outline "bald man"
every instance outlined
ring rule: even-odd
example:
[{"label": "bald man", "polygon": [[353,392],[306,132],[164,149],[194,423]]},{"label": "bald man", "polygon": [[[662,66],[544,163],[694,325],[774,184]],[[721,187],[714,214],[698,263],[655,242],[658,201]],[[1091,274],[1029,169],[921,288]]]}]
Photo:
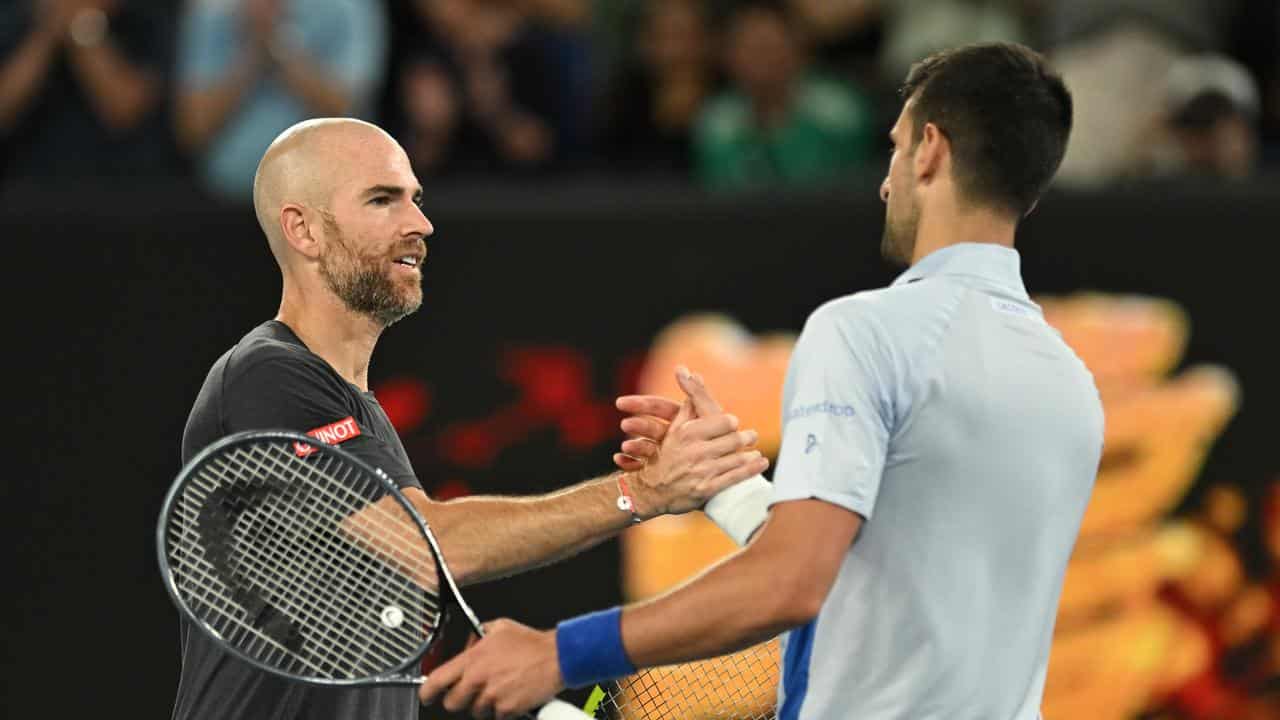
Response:
[{"label": "bald man", "polygon": [[[684,433],[671,433],[658,462],[628,474],[632,503],[620,502],[620,483],[615,475],[593,479],[545,496],[522,498],[472,497],[438,503],[425,495],[392,425],[368,387],[368,370],[374,347],[383,330],[422,304],[421,271],[433,227],[420,209],[422,191],[403,149],[380,128],[354,119],[324,119],[304,122],[287,130],[273,142],[262,159],[254,183],[255,211],[282,273],[283,295],[277,316],[253,329],[214,363],[190,413],[183,439],[183,462],[220,437],[243,430],[277,428],[305,432],[338,425],[348,430],[340,446],[386,472],[432,525],[459,583],[466,584],[508,575],[561,559],[606,539],[640,519],[698,508],[716,491],[762,471],[767,463],[756,451],[740,451],[755,441],[754,431],[739,431],[733,416],[706,413],[688,423]],[[256,720],[410,720],[418,717],[414,688],[328,689],[287,682],[256,669],[221,650],[210,639],[184,622],[181,634],[182,668],[174,719],[249,718]],[[681,381],[704,403],[706,390],[686,375]]]}]

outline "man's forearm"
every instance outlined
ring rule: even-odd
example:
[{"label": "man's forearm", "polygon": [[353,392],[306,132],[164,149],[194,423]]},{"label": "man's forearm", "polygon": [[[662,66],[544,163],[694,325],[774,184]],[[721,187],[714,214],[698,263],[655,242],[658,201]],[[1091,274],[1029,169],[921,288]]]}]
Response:
[{"label": "man's forearm", "polygon": [[533,497],[474,496],[443,502],[432,501],[419,491],[406,494],[424,516],[440,543],[442,552],[456,580],[464,586],[521,572],[566,558],[611,537],[632,524],[631,515],[617,507],[618,490],[615,477],[609,476],[588,481],[560,491]]},{"label": "man's forearm", "polygon": [[714,656],[751,646],[816,617],[833,585],[848,550],[862,525],[861,517],[841,507],[812,499],[775,504],[768,520],[745,549],[707,570],[701,577],[654,600],[625,608],[621,621],[622,642],[629,660],[638,667],[649,667]]},{"label": "man's forearm", "polygon": [[242,56],[223,79],[204,89],[182,91],[178,98],[176,112],[176,134],[180,144],[190,152],[203,150],[240,105],[245,96],[255,86],[263,60],[257,52],[250,50]]},{"label": "man's forearm", "polygon": [[336,79],[332,78],[317,64],[300,49],[281,43],[273,48],[271,53],[283,81],[314,113],[327,116],[337,116],[350,114],[352,103],[351,96]]},{"label": "man's forearm", "polygon": [[33,31],[0,68],[0,133],[7,131],[15,125],[45,79],[59,45],[57,36],[51,32],[42,28]]},{"label": "man's forearm", "polygon": [[695,584],[690,582],[654,600],[627,607],[622,615],[622,636],[629,660],[638,667],[654,667],[720,655],[742,649],[771,638],[812,618],[818,609],[798,590],[803,584],[795,579],[794,558],[771,557],[769,552],[750,548],[729,557],[702,573]]},{"label": "man's forearm", "polygon": [[72,68],[86,90],[93,108],[105,125],[113,130],[127,130],[136,127],[148,113],[156,107],[160,98],[160,80],[145,70],[134,66],[116,49],[109,44],[104,43],[89,47],[74,46],[70,54]]}]

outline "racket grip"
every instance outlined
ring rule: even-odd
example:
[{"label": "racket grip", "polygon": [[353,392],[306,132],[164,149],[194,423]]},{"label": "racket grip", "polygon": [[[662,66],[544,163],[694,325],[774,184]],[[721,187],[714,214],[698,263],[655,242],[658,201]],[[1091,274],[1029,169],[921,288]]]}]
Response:
[{"label": "racket grip", "polygon": [[539,709],[536,715],[536,720],[592,720],[592,716],[588,715],[576,707],[566,702],[554,699]]}]

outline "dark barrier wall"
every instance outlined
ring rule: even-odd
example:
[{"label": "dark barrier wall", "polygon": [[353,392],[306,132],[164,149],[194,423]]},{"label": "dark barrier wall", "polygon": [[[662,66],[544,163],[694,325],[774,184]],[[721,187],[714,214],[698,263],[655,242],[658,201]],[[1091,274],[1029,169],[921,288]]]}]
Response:
[{"label": "dark barrier wall", "polygon": [[[249,209],[210,206],[192,195],[170,190],[117,197],[69,192],[16,194],[0,200],[0,233],[9,257],[6,286],[9,380],[17,395],[6,410],[3,503],[6,641],[3,645],[8,715],[168,717],[177,670],[177,624],[155,572],[152,531],[161,496],[178,466],[180,435],[187,411],[210,363],[249,328],[275,314],[279,278]],[[798,330],[813,307],[836,295],[886,284],[895,274],[877,256],[883,211],[871,183],[843,196],[708,198],[673,190],[552,189],[536,193],[428,192],[426,210],[437,226],[425,272],[424,310],[386,332],[370,374],[408,425],[405,442],[428,491],[525,493],[553,489],[604,471],[617,437],[611,398],[628,388],[651,337],[670,320],[694,310],[723,310],[754,330]],[[1244,386],[1244,407],[1214,451],[1206,476],[1256,487],[1277,472],[1276,271],[1272,247],[1280,238],[1280,186],[1217,191],[1183,187],[1152,188],[1097,196],[1053,195],[1026,225],[1020,239],[1025,277],[1033,293],[1063,293],[1083,289],[1145,293],[1177,299],[1190,312],[1192,335],[1187,361],[1221,363],[1235,370]],[[506,614],[540,625],[619,600],[616,548],[611,543],[554,568],[476,588],[470,593],[482,617]]]}]

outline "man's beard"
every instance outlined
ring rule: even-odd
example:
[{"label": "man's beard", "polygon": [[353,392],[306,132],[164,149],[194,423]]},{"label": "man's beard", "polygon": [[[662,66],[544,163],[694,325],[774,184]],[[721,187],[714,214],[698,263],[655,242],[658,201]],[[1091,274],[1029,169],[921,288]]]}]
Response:
[{"label": "man's beard", "polygon": [[422,300],[421,292],[405,292],[398,287],[386,266],[390,258],[358,255],[352,250],[335,224],[326,222],[326,229],[334,241],[320,260],[320,272],[329,288],[349,310],[367,316],[385,328],[414,312],[420,307]]},{"label": "man's beard", "polygon": [[912,203],[907,212],[905,217],[896,220],[887,213],[881,243],[881,254],[887,261],[905,266],[910,265],[914,253],[919,225],[920,215],[918,206]]}]

